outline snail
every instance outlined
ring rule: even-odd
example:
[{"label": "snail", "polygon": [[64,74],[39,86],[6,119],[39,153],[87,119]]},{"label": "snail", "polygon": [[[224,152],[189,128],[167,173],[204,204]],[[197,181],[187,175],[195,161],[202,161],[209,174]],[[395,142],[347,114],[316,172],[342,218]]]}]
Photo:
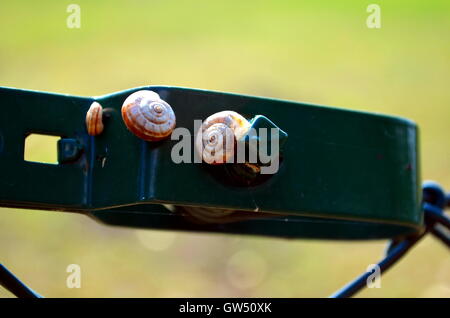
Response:
[{"label": "snail", "polygon": [[138,137],[147,141],[158,141],[167,138],[172,132],[175,127],[176,123],[175,115],[170,105],[161,99],[159,95],[155,92],[147,90],[142,90],[134,93],[127,97],[122,106],[122,116],[126,126],[130,131]]},{"label": "snail", "polygon": [[90,107],[86,115],[86,123],[87,131],[89,135],[94,136],[98,135],[102,133],[104,128],[103,121],[103,110],[101,105],[97,102],[93,102]]},{"label": "snail", "polygon": [[196,150],[204,162],[214,165],[233,162],[236,144],[237,141],[247,133],[250,128],[250,122],[241,115],[233,111],[221,111],[210,116],[204,121],[196,136]]}]

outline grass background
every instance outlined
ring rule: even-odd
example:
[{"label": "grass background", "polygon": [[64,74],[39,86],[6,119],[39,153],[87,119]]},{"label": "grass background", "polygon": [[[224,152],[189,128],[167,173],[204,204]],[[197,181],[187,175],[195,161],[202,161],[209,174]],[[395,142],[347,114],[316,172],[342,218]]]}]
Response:
[{"label": "grass background", "polygon": [[[72,0],[68,1],[1,1],[0,6],[0,85],[81,95],[98,95],[142,85],[165,84],[226,91],[309,102],[404,116],[417,122],[421,130],[422,174],[425,179],[433,179],[450,189],[450,150],[448,146],[450,110],[450,1],[357,1],[301,1],[297,0],[271,1],[210,1],[141,0],[105,1]],[[327,296],[380,258],[385,242],[288,241],[277,239],[136,230],[103,226],[84,216],[54,212],[15,210],[0,208],[0,260],[42,295],[57,297],[117,296],[182,297],[282,297]],[[382,289],[363,290],[360,297],[450,297],[450,257],[445,247],[432,238],[426,238],[403,260],[382,278]],[[82,289],[66,288],[66,267],[74,262],[82,268]],[[381,5],[382,29],[366,28],[367,7],[371,2]],[[81,5],[81,29],[66,28],[67,7],[71,2]],[[32,151],[44,156],[52,151],[37,144]],[[9,293],[0,288],[0,297],[10,297]]]}]

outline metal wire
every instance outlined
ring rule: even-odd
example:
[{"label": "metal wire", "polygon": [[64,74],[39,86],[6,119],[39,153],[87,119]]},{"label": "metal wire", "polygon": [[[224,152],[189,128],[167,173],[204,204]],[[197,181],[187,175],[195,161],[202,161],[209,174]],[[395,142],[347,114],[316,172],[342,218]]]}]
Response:
[{"label": "metal wire", "polygon": [[450,235],[445,233],[445,232],[438,228],[437,225],[430,229],[430,232],[444,244],[448,246],[450,249]]},{"label": "metal wire", "polygon": [[[445,195],[442,189],[436,183],[430,182],[424,184],[423,188],[424,198],[423,208],[424,212],[424,218],[426,227],[423,232],[406,238],[400,241],[391,241],[388,245],[385,258],[378,263],[380,274],[384,273],[407,253],[409,249],[428,233],[431,233],[450,248],[450,236],[438,227],[450,230],[450,218],[443,213],[446,206],[450,206],[450,194]],[[356,279],[329,297],[334,298],[346,298],[354,295],[367,285],[367,280],[373,272],[365,272]]]},{"label": "metal wire", "polygon": [[450,230],[450,218],[445,215],[442,210],[440,210],[434,206],[433,206],[429,204],[424,204],[425,217],[429,219],[431,221],[433,221],[440,224]]},{"label": "metal wire", "polygon": [[[425,221],[428,225],[429,231],[445,245],[450,248],[450,218],[444,214],[442,210],[435,209],[435,206],[429,204],[425,204],[424,208],[425,212]],[[448,195],[447,198],[450,198]]]},{"label": "metal wire", "polygon": [[[380,274],[384,273],[408,252],[410,248],[414,246],[426,233],[425,231],[421,234],[416,236],[400,242],[390,247],[387,256],[377,264],[380,270]],[[356,279],[345,286],[334,294],[329,297],[334,298],[346,298],[351,297],[354,295],[367,285],[367,281],[370,276],[373,272],[365,272],[360,276]]]},{"label": "metal wire", "polygon": [[16,296],[20,298],[43,298],[39,294],[35,292],[18,279],[14,274],[7,269],[4,265],[0,264],[0,283],[4,288],[8,290]]}]

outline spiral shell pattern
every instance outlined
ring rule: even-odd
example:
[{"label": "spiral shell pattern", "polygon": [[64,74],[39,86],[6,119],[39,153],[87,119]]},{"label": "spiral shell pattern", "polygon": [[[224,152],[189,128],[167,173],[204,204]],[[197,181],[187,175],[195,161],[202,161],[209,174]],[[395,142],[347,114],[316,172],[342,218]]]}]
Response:
[{"label": "spiral shell pattern", "polygon": [[97,102],[93,102],[90,107],[86,115],[86,123],[87,131],[89,135],[94,136],[98,135],[102,133],[104,128],[103,121],[103,110],[101,105]]},{"label": "spiral shell pattern", "polygon": [[220,164],[233,162],[236,143],[250,128],[250,123],[241,115],[233,111],[222,111],[212,115],[205,120],[197,133],[196,140],[196,148],[203,161],[209,164]]},{"label": "spiral shell pattern", "polygon": [[175,127],[176,123],[175,115],[170,105],[161,99],[159,95],[153,91],[141,90],[130,95],[124,102],[122,108],[122,117],[128,129],[138,137],[147,141],[158,141],[167,138],[172,132]]}]

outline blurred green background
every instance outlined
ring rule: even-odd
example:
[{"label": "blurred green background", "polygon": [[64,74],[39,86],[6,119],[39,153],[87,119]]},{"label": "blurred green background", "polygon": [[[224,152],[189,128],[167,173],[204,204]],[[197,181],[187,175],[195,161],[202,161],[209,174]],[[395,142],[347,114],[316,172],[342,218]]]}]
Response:
[{"label": "blurred green background", "polygon": [[[166,84],[288,99],[403,116],[415,120],[421,128],[422,177],[433,179],[450,189],[450,149],[448,144],[450,128],[450,1],[412,1],[264,1],[260,0],[194,1],[153,0],[101,1],[67,1],[1,1],[0,6],[0,85],[89,96],[99,95],[142,85]],[[243,296],[280,297],[327,296],[379,259],[384,247],[384,241],[366,242],[295,241],[249,237],[151,231],[105,227],[82,215],[54,212],[17,210],[0,208],[0,260],[37,291],[46,296],[61,297],[239,297]],[[431,237],[424,240],[404,259],[382,278],[382,288],[363,290],[360,297],[450,297],[450,260],[448,249]],[[366,27],[367,7],[371,2],[381,5],[381,29],[370,29]],[[81,289],[66,288],[67,266],[74,263],[82,267]],[[81,29],[70,29],[66,27],[67,7],[71,2],[81,6]],[[38,145],[31,151],[45,155],[51,151]],[[0,297],[11,297],[9,293],[0,288]]]}]

